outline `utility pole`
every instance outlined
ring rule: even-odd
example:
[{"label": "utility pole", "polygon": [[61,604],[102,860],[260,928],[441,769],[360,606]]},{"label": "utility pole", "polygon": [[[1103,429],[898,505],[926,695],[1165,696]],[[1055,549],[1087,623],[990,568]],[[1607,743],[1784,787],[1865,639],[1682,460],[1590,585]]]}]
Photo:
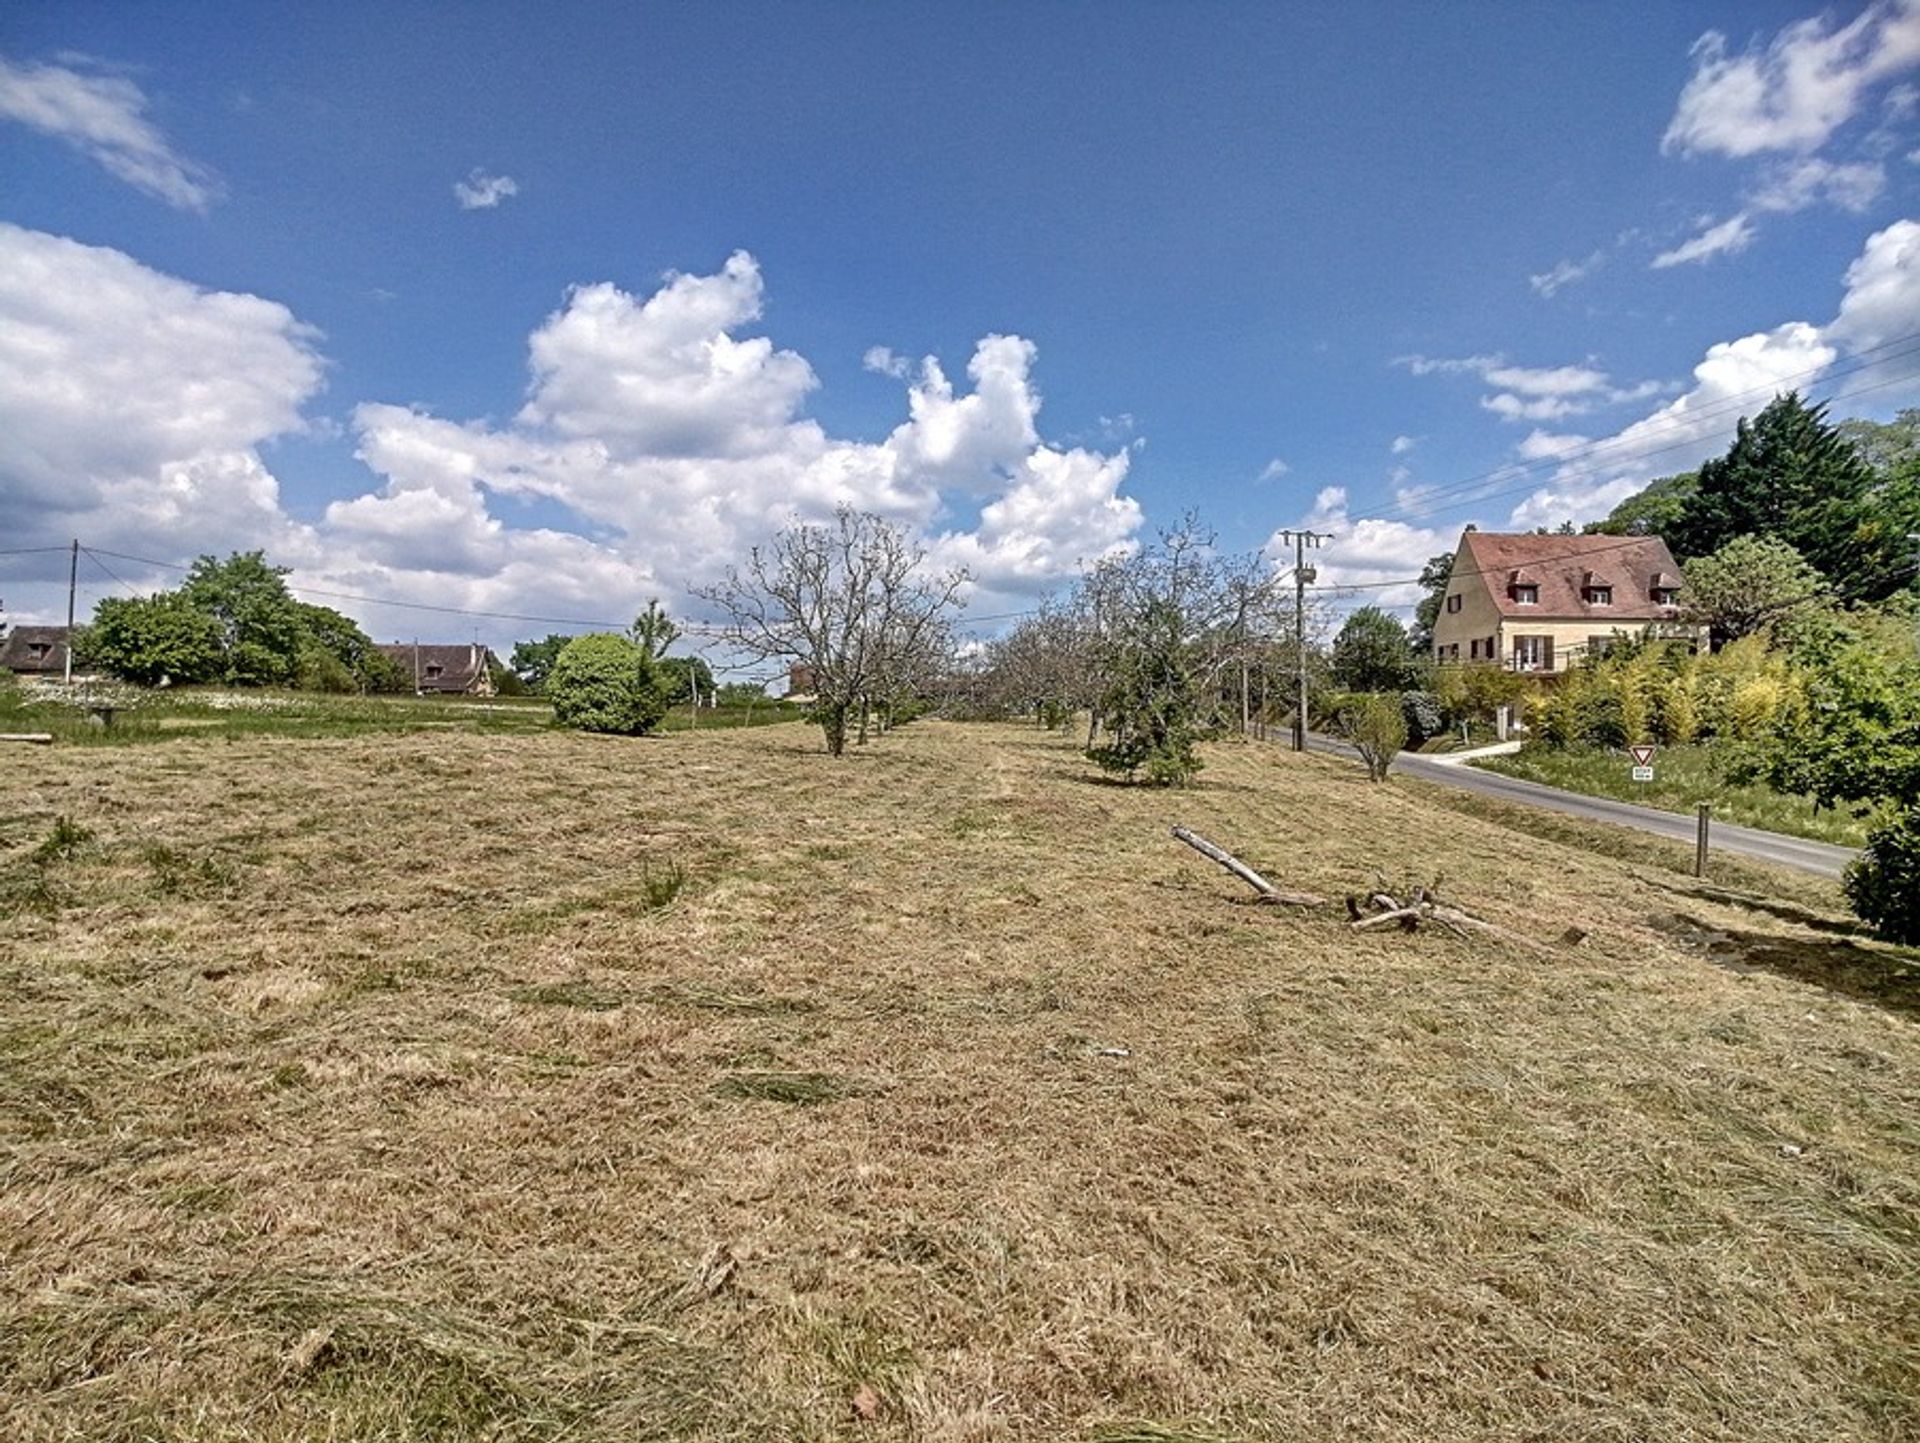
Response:
[{"label": "utility pole", "polygon": [[1332,539],[1332,534],[1314,533],[1310,531],[1282,531],[1277,534],[1284,540],[1290,540],[1295,547],[1296,559],[1294,570],[1296,601],[1296,713],[1293,731],[1293,750],[1303,753],[1306,748],[1307,722],[1307,687],[1304,600],[1304,589],[1315,580],[1318,571],[1304,562],[1304,551]]},{"label": "utility pole", "polygon": [[72,542],[70,560],[69,593],[67,615],[67,627],[64,651],[64,665],[63,682],[70,687],[72,680],[72,665],[77,584],[77,566],[80,544],[76,537]]}]

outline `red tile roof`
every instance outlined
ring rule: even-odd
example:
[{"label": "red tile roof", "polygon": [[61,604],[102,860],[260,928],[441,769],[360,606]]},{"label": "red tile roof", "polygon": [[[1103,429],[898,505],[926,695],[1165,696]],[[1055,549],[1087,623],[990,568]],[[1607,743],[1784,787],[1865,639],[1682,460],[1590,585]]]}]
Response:
[{"label": "red tile roof", "polygon": [[[1468,565],[1456,565],[1452,581],[1461,587],[1483,579],[1501,615],[1539,619],[1656,620],[1672,618],[1676,608],[1652,600],[1654,588],[1679,588],[1679,569],[1664,541],[1657,537],[1507,534],[1470,531],[1462,537]],[[1515,602],[1510,589],[1515,583],[1538,586],[1537,604]],[[1591,586],[1612,587],[1612,604],[1589,603],[1583,593]]]}]

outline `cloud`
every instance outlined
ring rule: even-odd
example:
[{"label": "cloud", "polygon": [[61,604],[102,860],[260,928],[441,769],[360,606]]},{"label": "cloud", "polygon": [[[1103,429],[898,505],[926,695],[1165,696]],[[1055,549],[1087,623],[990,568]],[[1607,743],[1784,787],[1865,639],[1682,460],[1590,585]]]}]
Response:
[{"label": "cloud", "polygon": [[1259,474],[1258,480],[1263,482],[1277,480],[1288,474],[1292,468],[1281,458],[1275,457],[1268,462]]},{"label": "cloud", "polygon": [[1836,163],[1813,157],[1771,168],[1748,201],[1752,209],[1765,212],[1794,213],[1822,203],[1853,213],[1863,213],[1884,190],[1886,179],[1884,167],[1875,162]]},{"label": "cloud", "polygon": [[1416,438],[1406,435],[1396,435],[1390,445],[1390,453],[1397,456],[1406,454],[1412,451],[1417,444]]},{"label": "cloud", "polygon": [[1694,386],[1653,414],[1594,444],[1513,510],[1512,525],[1525,526],[1594,518],[1656,476],[1683,471],[1724,450],[1738,417],[1758,412],[1777,391],[1807,388],[1844,356],[1851,362],[1846,385],[1858,391],[1872,386],[1876,405],[1896,406],[1920,400],[1920,377],[1897,347],[1884,359],[1875,353],[1912,331],[1913,316],[1920,315],[1920,221],[1902,220],[1871,235],[1844,274],[1844,295],[1835,317],[1823,327],[1798,320],[1711,347],[1693,372]]},{"label": "cloud", "polygon": [[[1323,588],[1356,587],[1365,589],[1334,598],[1345,607],[1373,604],[1396,609],[1410,609],[1422,595],[1417,584],[1405,579],[1417,576],[1429,557],[1455,549],[1459,530],[1450,526],[1430,528],[1403,521],[1352,516],[1346,488],[1335,486],[1319,490],[1309,511],[1296,528],[1332,535],[1314,558],[1319,574],[1315,584]],[[1278,564],[1291,562],[1292,547],[1275,533],[1262,550]]]},{"label": "cloud", "polygon": [[1529,276],[1529,285],[1542,298],[1550,298],[1567,286],[1584,279],[1602,266],[1606,259],[1605,250],[1597,249],[1583,260],[1562,259],[1546,272]]},{"label": "cloud", "polygon": [[218,185],[211,171],[179,155],[159,130],[146,117],[147,97],[135,83],[120,76],[86,73],[56,64],[15,64],[0,55],[0,118],[14,120],[82,151],[120,179],[176,208],[203,212],[217,195]]},{"label": "cloud", "polygon": [[1809,154],[1823,146],[1861,107],[1868,91],[1877,83],[1920,63],[1920,0],[1880,0],[1843,28],[1835,29],[1823,15],[1788,25],[1768,44],[1730,55],[1726,35],[1708,30],[1693,47],[1694,70],[1682,92],[1661,146],[1664,151],[1686,155],[1717,154],[1738,158],[1779,151]]},{"label": "cloud", "polygon": [[1481,407],[1510,422],[1556,420],[1647,397],[1661,390],[1659,382],[1645,381],[1626,386],[1615,385],[1607,372],[1587,364],[1532,368],[1512,365],[1499,355],[1478,355],[1455,359],[1438,359],[1421,356],[1398,357],[1394,363],[1405,366],[1415,375],[1468,373],[1477,375],[1500,390],[1480,398]]},{"label": "cloud", "polygon": [[274,479],[259,456],[261,443],[303,429],[302,408],[322,389],[324,364],[314,348],[320,336],[281,305],[255,296],[205,291],[149,270],[119,252],[0,223],[0,433],[9,437],[0,464],[0,511],[37,539],[84,533],[91,544],[138,552],[156,536],[179,539],[187,552],[279,536],[285,524]]},{"label": "cloud", "polygon": [[1827,335],[1856,355],[1913,332],[1915,316],[1920,316],[1920,222],[1903,219],[1869,237],[1860,256],[1851,263],[1844,276],[1845,290],[1839,312],[1827,329]]},{"label": "cloud", "polygon": [[[316,334],[271,300],[199,290],[116,252],[9,226],[0,227],[0,434],[0,514],[24,518],[19,545],[52,544],[76,533],[92,546],[165,559],[262,546],[306,587],[521,614],[618,619],[647,598],[709,581],[792,518],[819,519],[846,503],[916,528],[939,559],[970,566],[986,609],[1048,590],[1093,558],[1130,547],[1143,514],[1122,491],[1132,455],[1041,441],[1032,344],[1017,336],[984,336],[970,357],[963,391],[929,358],[904,391],[906,419],[881,441],[834,438],[801,410],[818,381],[803,357],[743,331],[761,315],[763,283],[756,261],[742,251],[712,275],[670,275],[643,297],[606,283],[577,286],[527,340],[530,383],[524,406],[505,423],[458,419],[373,400],[350,410],[355,453],[375,479],[308,521],[291,516],[263,454],[274,437],[299,432],[325,375]],[[424,624],[407,612],[348,604],[370,629],[393,636]],[[517,524],[536,501],[550,525]],[[170,579],[124,573],[144,586]]]},{"label": "cloud", "polygon": [[862,360],[864,370],[898,380],[905,380],[912,372],[913,362],[884,346],[876,345],[866,351]]},{"label": "cloud", "polygon": [[1649,265],[1653,270],[1706,260],[1719,255],[1739,253],[1747,248],[1754,238],[1755,232],[1749,215],[1743,211],[1718,224],[1710,226],[1680,245],[1657,255]]},{"label": "cloud", "polygon": [[1534,461],[1563,458],[1584,448],[1589,444],[1589,439],[1583,435],[1550,433],[1536,428],[1516,448],[1518,454],[1524,461]]},{"label": "cloud", "polygon": [[489,175],[481,167],[475,167],[465,180],[455,182],[452,188],[462,210],[494,209],[505,200],[519,194],[519,185],[512,177],[505,175]]}]

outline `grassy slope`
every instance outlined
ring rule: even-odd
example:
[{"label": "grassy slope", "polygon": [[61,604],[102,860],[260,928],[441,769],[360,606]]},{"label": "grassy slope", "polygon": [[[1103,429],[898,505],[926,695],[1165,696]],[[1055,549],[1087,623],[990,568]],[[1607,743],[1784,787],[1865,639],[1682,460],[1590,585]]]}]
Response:
[{"label": "grassy slope", "polygon": [[1637,784],[1630,777],[1631,760],[1625,753],[1585,748],[1558,751],[1534,745],[1515,755],[1486,758],[1471,764],[1504,774],[1589,795],[1615,799],[1691,815],[1700,802],[1711,802],[1717,819],[1846,846],[1862,846],[1871,823],[1844,810],[1818,809],[1809,798],[1783,794],[1761,785],[1735,786],[1720,777],[1715,752],[1710,746],[1664,746],[1655,755],[1655,781]]},{"label": "grassy slope", "polygon": [[[10,1438],[1054,1439],[1155,1420],[1198,1438],[1896,1439],[1920,1429],[1915,1213],[1920,1204],[1920,984],[1894,960],[1818,926],[1835,899],[1821,883],[1764,873],[1772,911],[1726,905],[1675,873],[1505,828],[1420,785],[1371,786],[1336,759],[1220,747],[1199,789],[1178,795],[1100,785],[1067,744],[1011,729],[920,724],[835,765],[801,727],[641,740],[433,735],[38,752],[0,790],[0,1072],[0,1409]],[[1242,886],[1166,838],[1172,821],[1196,826],[1291,885],[1340,894],[1373,874],[1447,875],[1454,897],[1542,938],[1574,923],[1592,935],[1558,963],[1441,936],[1349,935],[1336,908],[1304,915],[1248,906]],[[33,893],[17,883],[61,812],[98,833]],[[693,880],[664,908],[647,896],[668,857]]]}]

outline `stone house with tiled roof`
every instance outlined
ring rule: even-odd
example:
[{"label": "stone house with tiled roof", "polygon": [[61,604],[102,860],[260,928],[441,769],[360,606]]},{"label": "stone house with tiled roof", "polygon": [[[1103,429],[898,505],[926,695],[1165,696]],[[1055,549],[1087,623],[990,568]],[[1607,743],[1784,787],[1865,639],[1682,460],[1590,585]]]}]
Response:
[{"label": "stone house with tiled roof", "polygon": [[1496,664],[1515,671],[1549,674],[1564,672],[1594,650],[1604,650],[1618,635],[1640,637],[1652,631],[1706,648],[1707,628],[1682,622],[1679,605],[1684,580],[1664,540],[1653,536],[1499,534],[1469,530],[1462,536],[1433,632],[1434,660],[1442,664]]}]

